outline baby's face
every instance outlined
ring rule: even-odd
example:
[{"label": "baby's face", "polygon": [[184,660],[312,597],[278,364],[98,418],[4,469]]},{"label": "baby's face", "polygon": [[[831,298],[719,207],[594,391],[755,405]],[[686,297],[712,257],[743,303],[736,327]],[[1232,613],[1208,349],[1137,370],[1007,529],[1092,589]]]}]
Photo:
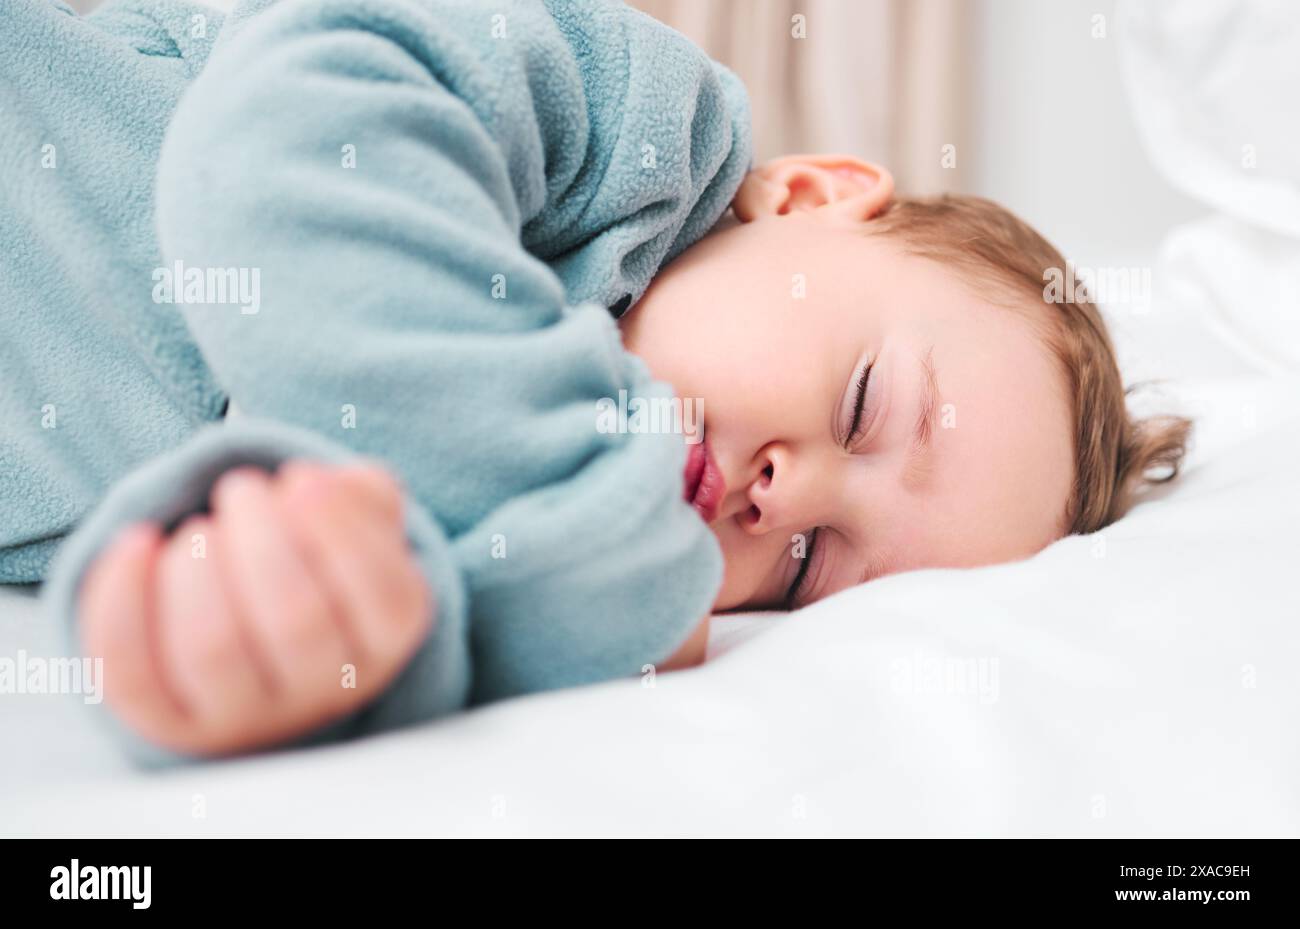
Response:
[{"label": "baby's face", "polygon": [[1063,382],[1045,345],[1019,312],[986,302],[940,265],[905,254],[885,236],[866,236],[857,221],[827,210],[795,209],[725,223],[663,270],[622,324],[625,344],[681,397],[700,400],[708,467],[694,499],[725,553],[725,577],[714,610],[801,605],[885,574],[925,567],[975,566],[1027,557],[1060,536],[1073,474],[1071,419]]}]

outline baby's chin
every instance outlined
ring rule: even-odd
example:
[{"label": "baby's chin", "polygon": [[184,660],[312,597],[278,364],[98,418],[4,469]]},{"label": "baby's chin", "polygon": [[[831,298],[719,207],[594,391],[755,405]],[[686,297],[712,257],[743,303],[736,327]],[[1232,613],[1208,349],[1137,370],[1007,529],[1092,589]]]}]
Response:
[{"label": "baby's chin", "polygon": [[[777,609],[779,605],[766,603],[756,596],[754,591],[743,588],[734,578],[733,572],[724,566],[724,578],[711,608],[713,614],[739,611]],[[727,563],[726,552],[724,547],[724,565]]]},{"label": "baby's chin", "polygon": [[754,611],[770,611],[783,609],[779,603],[769,603],[753,598],[728,596],[725,591],[721,591],[711,608],[711,614],[740,613]]}]

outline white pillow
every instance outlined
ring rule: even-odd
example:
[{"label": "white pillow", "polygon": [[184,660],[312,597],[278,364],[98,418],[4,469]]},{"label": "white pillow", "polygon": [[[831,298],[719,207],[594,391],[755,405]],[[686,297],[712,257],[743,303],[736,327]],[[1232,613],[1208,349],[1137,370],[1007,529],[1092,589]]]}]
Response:
[{"label": "white pillow", "polygon": [[1260,373],[1300,371],[1300,126],[1289,98],[1300,86],[1300,3],[1277,0],[1186,0],[1178,3],[1120,0],[1117,11],[1121,69],[1140,137],[1155,167],[1172,185],[1216,210],[1218,214],[1174,229],[1163,243],[1156,281],[1161,306],[1183,317],[1199,312],[1208,330]]},{"label": "white pillow", "polygon": [[1268,374],[1300,370],[1300,240],[1252,226],[1229,216],[1219,215],[1175,228],[1163,242],[1158,273],[1161,299],[1165,305],[1199,309],[1207,329],[1259,370]]},{"label": "white pillow", "polygon": [[1149,0],[1120,0],[1117,11],[1121,69],[1142,141],[1157,169],[1177,188],[1224,213],[1279,234],[1300,238],[1300,130],[1293,101],[1300,84],[1300,4],[1285,0],[1190,0],[1173,4]]}]

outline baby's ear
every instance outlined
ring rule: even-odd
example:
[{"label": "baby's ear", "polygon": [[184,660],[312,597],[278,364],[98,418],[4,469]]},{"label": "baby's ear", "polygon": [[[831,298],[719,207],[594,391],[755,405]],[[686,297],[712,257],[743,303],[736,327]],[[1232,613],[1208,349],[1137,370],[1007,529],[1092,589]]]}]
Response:
[{"label": "baby's ear", "polygon": [[892,198],[894,187],[892,175],[883,167],[848,155],[810,154],[784,156],[768,162],[749,172],[738,191],[732,205],[737,218],[744,222],[771,215],[782,215],[797,211],[808,211],[834,221],[863,222],[882,211]]}]

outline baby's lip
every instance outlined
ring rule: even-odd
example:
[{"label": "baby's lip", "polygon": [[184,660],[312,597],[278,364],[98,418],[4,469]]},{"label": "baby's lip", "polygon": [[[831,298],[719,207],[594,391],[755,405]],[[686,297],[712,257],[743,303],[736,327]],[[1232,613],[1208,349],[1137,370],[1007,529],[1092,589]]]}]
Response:
[{"label": "baby's lip", "polygon": [[684,474],[684,499],[694,507],[707,524],[716,519],[719,507],[725,495],[726,489],[725,479],[712,455],[706,438],[701,436],[700,441],[688,446],[688,454]]}]

